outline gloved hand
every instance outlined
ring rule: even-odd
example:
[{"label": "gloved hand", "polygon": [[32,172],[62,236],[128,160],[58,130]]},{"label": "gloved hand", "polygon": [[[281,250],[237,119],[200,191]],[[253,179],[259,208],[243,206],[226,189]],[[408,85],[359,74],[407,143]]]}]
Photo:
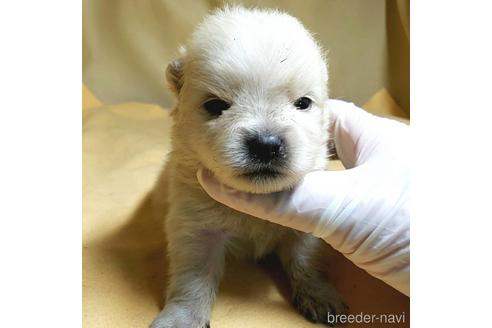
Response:
[{"label": "gloved hand", "polygon": [[337,153],[347,170],[341,171],[320,171],[307,174],[301,182],[291,190],[268,194],[253,194],[237,191],[221,184],[207,171],[201,170],[197,173],[198,179],[206,192],[214,199],[232,208],[259,218],[312,234],[324,240],[358,266],[405,294],[409,295],[410,237],[409,206],[410,154],[410,135],[408,126],[393,120],[378,117],[368,113],[352,104],[336,100],[329,100],[326,105],[331,114],[331,136],[334,140]]}]

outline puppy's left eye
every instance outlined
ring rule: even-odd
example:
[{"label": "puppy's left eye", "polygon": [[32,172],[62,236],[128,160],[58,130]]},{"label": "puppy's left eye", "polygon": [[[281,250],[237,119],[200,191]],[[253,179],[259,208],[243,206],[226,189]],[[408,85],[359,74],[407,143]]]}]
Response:
[{"label": "puppy's left eye", "polygon": [[217,98],[216,98],[206,101],[203,105],[204,107],[209,114],[213,116],[217,116],[221,115],[223,111],[229,109],[231,105],[225,101]]},{"label": "puppy's left eye", "polygon": [[301,110],[305,110],[311,107],[312,101],[310,98],[306,97],[301,97],[294,102],[294,106],[298,109]]}]

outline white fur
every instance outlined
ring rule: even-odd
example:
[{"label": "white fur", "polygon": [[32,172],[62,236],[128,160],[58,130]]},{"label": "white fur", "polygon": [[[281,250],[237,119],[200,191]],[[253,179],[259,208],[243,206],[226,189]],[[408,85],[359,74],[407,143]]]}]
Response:
[{"label": "white fur", "polygon": [[[166,73],[171,88],[176,94],[178,102],[173,112],[174,125],[172,135],[173,152],[159,183],[167,185],[167,195],[170,208],[166,222],[166,228],[170,261],[170,284],[168,290],[166,307],[152,324],[153,328],[174,327],[206,327],[222,273],[226,255],[258,258],[276,250],[293,287],[293,299],[298,309],[313,321],[324,322],[328,312],[343,312],[346,308],[333,288],[323,279],[317,257],[324,244],[316,238],[236,212],[212,200],[201,188],[196,178],[197,168],[204,166],[213,172],[220,181],[239,190],[264,193],[290,188],[309,171],[324,169],[327,159],[328,119],[322,105],[327,99],[327,71],[324,56],[318,45],[297,19],[277,11],[249,10],[238,7],[221,9],[206,17],[193,34],[182,53],[182,57],[170,64]],[[281,176],[276,178],[247,179],[243,176],[244,168],[249,165],[244,143],[244,133],[265,130],[282,135],[288,148],[288,160]],[[228,101],[232,106],[217,118],[211,117],[201,105],[212,96]],[[305,111],[297,110],[293,104],[297,98],[309,96],[313,101],[312,107]],[[156,192],[155,197],[158,201],[164,196]]]}]

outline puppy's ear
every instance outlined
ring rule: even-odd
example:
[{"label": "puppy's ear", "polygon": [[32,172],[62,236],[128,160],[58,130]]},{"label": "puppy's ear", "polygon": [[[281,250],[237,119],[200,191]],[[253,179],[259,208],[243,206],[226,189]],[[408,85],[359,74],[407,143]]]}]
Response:
[{"label": "puppy's ear", "polygon": [[178,58],[169,63],[166,70],[166,79],[168,83],[170,90],[174,93],[177,98],[183,85],[183,76],[184,62],[183,58]]}]

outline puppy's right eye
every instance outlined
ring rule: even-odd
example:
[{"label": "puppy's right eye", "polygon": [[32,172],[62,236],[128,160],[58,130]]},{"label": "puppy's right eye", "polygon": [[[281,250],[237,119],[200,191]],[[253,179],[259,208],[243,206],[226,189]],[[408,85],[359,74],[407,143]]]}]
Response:
[{"label": "puppy's right eye", "polygon": [[215,116],[220,116],[224,110],[226,110],[230,108],[230,104],[223,100],[215,98],[207,101],[203,105],[205,109],[210,115]]}]

